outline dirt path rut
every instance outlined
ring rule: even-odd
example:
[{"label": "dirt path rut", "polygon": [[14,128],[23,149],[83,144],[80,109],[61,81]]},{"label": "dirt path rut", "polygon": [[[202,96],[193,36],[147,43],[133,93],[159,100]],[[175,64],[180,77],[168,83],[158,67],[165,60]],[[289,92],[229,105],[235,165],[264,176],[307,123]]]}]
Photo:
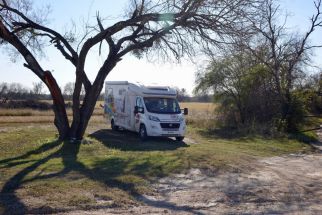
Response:
[{"label": "dirt path rut", "polygon": [[[82,214],[322,214],[322,153],[308,155],[291,155],[280,157],[275,157],[261,160],[257,162],[251,171],[247,171],[223,173],[210,176],[203,173],[197,169],[193,169],[187,174],[180,174],[161,179],[154,187],[157,194],[154,196],[143,196],[139,198],[143,202],[143,206],[132,207],[125,209],[108,209],[86,212],[82,212]],[[317,147],[322,151],[322,144],[316,144]],[[76,211],[69,214],[79,214],[81,211]]]}]

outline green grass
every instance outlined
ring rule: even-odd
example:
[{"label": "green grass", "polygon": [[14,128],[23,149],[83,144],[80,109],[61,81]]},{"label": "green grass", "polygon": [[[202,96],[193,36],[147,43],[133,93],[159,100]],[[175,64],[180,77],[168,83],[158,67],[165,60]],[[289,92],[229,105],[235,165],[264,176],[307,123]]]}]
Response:
[{"label": "green grass", "polygon": [[[309,146],[294,139],[267,139],[259,137],[247,138],[235,138],[227,139],[209,135],[202,135],[202,129],[189,127],[188,137],[194,141],[190,144],[181,143],[168,139],[156,138],[143,143],[139,141],[137,135],[132,133],[123,131],[115,132],[106,129],[97,131],[87,137],[83,144],[79,146],[55,141],[56,132],[54,128],[34,125],[26,128],[18,126],[3,130],[0,134],[0,186],[2,190],[0,194],[0,213],[5,204],[7,210],[14,208],[23,210],[32,208],[39,213],[62,211],[67,208],[79,208],[88,209],[100,207],[122,206],[132,204],[138,204],[137,196],[146,193],[153,193],[150,184],[158,178],[185,171],[194,168],[216,171],[237,168],[242,165],[251,166],[252,162],[258,158],[298,152],[308,152],[312,150]],[[10,198],[3,198],[9,193]],[[36,202],[35,199],[42,199]]]}]

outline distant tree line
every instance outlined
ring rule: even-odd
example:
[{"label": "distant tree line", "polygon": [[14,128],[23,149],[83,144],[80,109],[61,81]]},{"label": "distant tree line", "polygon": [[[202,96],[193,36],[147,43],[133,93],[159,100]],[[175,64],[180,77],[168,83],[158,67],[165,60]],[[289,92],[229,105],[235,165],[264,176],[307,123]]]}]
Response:
[{"label": "distant tree line", "polygon": [[[51,100],[51,94],[44,92],[44,84],[41,82],[34,82],[32,88],[28,88],[20,83],[10,83],[2,82],[0,85],[0,101],[3,103],[10,100]],[[206,95],[198,95],[192,96],[188,94],[186,88],[175,88],[177,92],[177,97],[179,102],[213,102],[213,96],[205,94]],[[75,83],[71,82],[67,82],[63,87],[61,87],[63,94],[65,100],[72,100],[73,93],[74,91],[74,87]],[[104,100],[104,93],[101,93],[98,100]],[[84,89],[82,89],[81,95],[84,96]]]},{"label": "distant tree line", "polygon": [[43,85],[40,81],[40,83],[33,83],[33,88],[31,89],[26,87],[19,83],[10,83],[2,82],[4,83],[0,83],[0,98],[3,103],[6,101],[11,100],[16,100],[37,99],[41,99],[45,100],[47,99],[51,99],[50,95],[46,95],[43,91]]},{"label": "distant tree line", "polygon": [[206,94],[190,96],[185,88],[175,88],[177,92],[177,98],[179,102],[213,102],[213,96],[211,95]]},{"label": "distant tree line", "polygon": [[[45,87],[43,83],[41,82],[34,82],[32,88],[29,88],[25,86],[20,83],[9,83],[4,82],[0,83],[0,103],[5,103],[11,100],[50,100],[52,99],[50,94],[45,92]],[[62,87],[63,95],[66,100],[72,100],[72,95],[74,90],[74,86],[75,84],[71,82],[68,82]],[[103,94],[99,95],[99,100],[103,100]]]}]

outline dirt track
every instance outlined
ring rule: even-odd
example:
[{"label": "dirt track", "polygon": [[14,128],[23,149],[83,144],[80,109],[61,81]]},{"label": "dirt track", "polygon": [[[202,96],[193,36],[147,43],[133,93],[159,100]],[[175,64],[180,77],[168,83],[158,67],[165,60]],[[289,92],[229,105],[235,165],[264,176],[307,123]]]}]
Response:
[{"label": "dirt track", "polygon": [[[217,174],[210,176],[203,173],[197,169],[193,169],[187,174],[182,174],[162,179],[155,186],[157,196],[142,196],[140,199],[144,205],[122,209],[107,209],[87,212],[75,211],[68,214],[175,214],[322,214],[322,153],[318,153],[311,155],[290,155],[282,157],[274,157],[258,161],[253,167],[251,171],[240,171]],[[322,149],[322,145],[316,145]]]}]

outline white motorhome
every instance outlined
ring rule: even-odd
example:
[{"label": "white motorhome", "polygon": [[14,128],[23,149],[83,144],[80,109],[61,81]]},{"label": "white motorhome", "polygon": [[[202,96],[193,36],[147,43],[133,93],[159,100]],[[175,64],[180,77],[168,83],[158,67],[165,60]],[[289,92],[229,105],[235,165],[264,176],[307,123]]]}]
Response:
[{"label": "white motorhome", "polygon": [[138,132],[141,139],[144,140],[150,136],[156,136],[175,137],[177,141],[182,141],[185,135],[186,127],[184,116],[188,114],[188,108],[184,109],[183,114],[176,98],[177,96],[176,90],[167,87],[153,86],[146,86],[139,84],[130,83],[126,81],[112,81],[105,83],[105,97],[104,112],[113,130],[119,129],[120,127],[127,130]]}]

